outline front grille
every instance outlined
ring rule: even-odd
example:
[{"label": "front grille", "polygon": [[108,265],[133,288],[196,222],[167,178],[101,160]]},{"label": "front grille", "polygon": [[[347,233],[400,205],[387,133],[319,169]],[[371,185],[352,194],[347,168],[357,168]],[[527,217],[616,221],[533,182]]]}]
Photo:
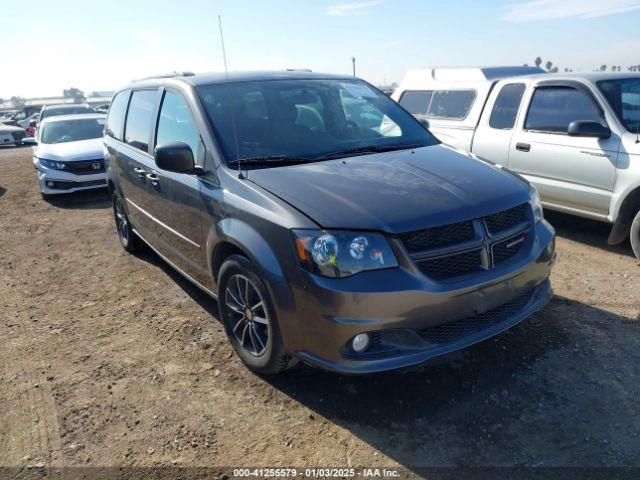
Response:
[{"label": "front grille", "polygon": [[489,233],[494,234],[513,227],[525,221],[526,207],[526,203],[513,208],[488,216],[483,219]]},{"label": "front grille", "polygon": [[518,296],[508,302],[482,313],[449,323],[436,326],[418,332],[421,338],[433,344],[448,344],[473,334],[492,327],[506,320],[522,311],[528,303],[534,291],[529,291],[526,293]]},{"label": "front grille", "polygon": [[14,139],[14,140],[19,141],[23,140],[26,136],[26,131],[13,131],[11,132]]},{"label": "front grille", "polygon": [[516,255],[522,249],[526,242],[526,234],[521,233],[493,245],[492,250],[494,264],[498,264]]},{"label": "front grille", "polygon": [[[66,167],[65,170],[73,173],[80,174],[94,174],[101,173],[105,171],[103,159],[96,159],[92,160],[85,160],[81,161],[65,162]],[[99,165],[100,167],[96,170],[93,165]]]},{"label": "front grille", "polygon": [[477,272],[482,270],[482,249],[477,249],[447,256],[416,261],[418,268],[427,276],[435,280],[443,280],[468,274]]},{"label": "front grille", "polygon": [[[529,204],[525,203],[515,207],[477,219],[400,234],[397,238],[401,241],[421,272],[431,279],[445,283],[469,274],[481,272],[516,256],[523,251],[530,242],[526,241],[530,226],[530,215],[527,208]],[[517,234],[505,239],[515,227],[520,227]]]},{"label": "front grille", "polygon": [[436,248],[463,242],[473,240],[474,236],[474,230],[472,221],[466,221],[432,228],[415,232],[410,232],[399,236],[409,253],[413,253],[423,251],[432,248]]}]

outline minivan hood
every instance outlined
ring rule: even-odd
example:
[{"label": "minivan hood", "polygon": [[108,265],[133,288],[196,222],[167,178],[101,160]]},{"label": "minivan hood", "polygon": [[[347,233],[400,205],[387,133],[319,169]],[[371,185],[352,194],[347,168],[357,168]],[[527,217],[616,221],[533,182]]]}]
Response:
[{"label": "minivan hood", "polygon": [[36,157],[52,160],[63,161],[104,159],[104,146],[102,138],[86,140],[54,144],[39,144],[36,151]]},{"label": "minivan hood", "polygon": [[437,145],[417,149],[380,153],[285,167],[252,170],[247,174],[249,179],[297,208],[324,228],[376,230],[392,233],[399,233],[476,218],[500,211],[525,202],[529,199],[529,186],[512,174],[473,158],[468,154],[447,146]]}]

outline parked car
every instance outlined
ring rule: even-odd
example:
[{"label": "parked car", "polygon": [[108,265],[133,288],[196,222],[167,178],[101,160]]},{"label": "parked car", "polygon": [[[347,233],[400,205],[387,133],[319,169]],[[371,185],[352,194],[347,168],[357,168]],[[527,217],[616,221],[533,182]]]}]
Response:
[{"label": "parked car", "polygon": [[27,135],[26,131],[22,128],[10,125],[0,124],[0,145],[6,145],[10,144],[17,145],[21,145],[24,139]]},{"label": "parked car", "polygon": [[[543,204],[547,208],[606,222],[613,224],[608,241],[611,245],[621,243],[629,237],[636,257],[640,258],[640,75],[631,73],[589,73],[585,74],[549,74],[504,78],[496,82],[491,89],[474,89],[459,81],[461,87],[477,98],[468,116],[469,124],[437,123],[428,117],[429,127],[442,141],[474,153],[479,157],[505,166],[528,179],[540,192]],[[393,97],[402,104],[407,95],[417,96],[403,83]],[[459,109],[459,103],[454,99],[441,99],[439,107],[447,111]],[[434,110],[431,99],[427,111]]]},{"label": "parked car", "polygon": [[[524,180],[503,169],[443,145],[392,100],[366,82],[350,77],[300,72],[188,76],[138,81],[115,94],[106,124],[107,172],[118,235],[125,250],[134,251],[143,241],[194,284],[218,299],[221,320],[239,357],[253,371],[270,374],[281,372],[299,359],[322,368],[345,373],[366,373],[405,367],[486,339],[516,324],[544,306],[550,298],[549,274],[554,258],[554,230],[543,218],[537,192]],[[352,107],[360,102],[361,115]]]},{"label": "parked car", "polygon": [[52,196],[87,189],[102,188],[106,187],[106,178],[104,160],[104,151],[102,138],[106,116],[102,114],[82,115],[52,116],[42,121],[35,142],[37,146],[34,150],[33,163],[36,169],[42,195],[45,199]]},{"label": "parked car", "polygon": [[39,119],[40,115],[39,113],[35,113],[22,120],[18,120],[16,125],[26,130],[31,123],[32,121],[36,121],[36,124]]},{"label": "parked car", "polygon": [[98,113],[107,113],[109,108],[109,104],[107,103],[105,104],[104,104],[96,106],[93,107],[94,111]]},{"label": "parked car", "polygon": [[87,104],[62,104],[58,105],[47,105],[43,106],[40,112],[40,121],[52,116],[65,115],[92,114],[97,113]]},{"label": "parked car", "polygon": [[15,112],[8,118],[3,119],[2,122],[7,125],[18,126],[18,122],[23,120],[36,113],[40,112],[42,105],[28,105],[19,111]]}]

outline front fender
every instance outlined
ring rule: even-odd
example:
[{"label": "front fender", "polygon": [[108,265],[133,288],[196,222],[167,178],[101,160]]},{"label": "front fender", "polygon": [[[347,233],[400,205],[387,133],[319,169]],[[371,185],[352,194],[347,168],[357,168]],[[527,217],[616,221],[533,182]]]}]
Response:
[{"label": "front fender", "polygon": [[226,242],[231,244],[243,253],[256,267],[258,272],[265,282],[273,300],[279,310],[293,311],[294,305],[293,297],[289,283],[276,254],[270,245],[257,230],[245,222],[232,218],[223,218],[209,230],[206,240],[206,248],[209,273],[217,292],[218,288],[214,265],[214,255],[216,248]]}]

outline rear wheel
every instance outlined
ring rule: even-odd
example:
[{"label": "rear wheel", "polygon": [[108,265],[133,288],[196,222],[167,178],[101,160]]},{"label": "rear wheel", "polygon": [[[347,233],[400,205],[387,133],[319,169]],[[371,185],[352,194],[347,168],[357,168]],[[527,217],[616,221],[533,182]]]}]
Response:
[{"label": "rear wheel", "polygon": [[112,200],[114,213],[114,217],[118,236],[122,246],[126,251],[131,252],[138,251],[141,247],[141,241],[134,232],[125,210],[121,197],[115,192],[112,195]]},{"label": "rear wheel", "polygon": [[637,259],[640,260],[640,211],[638,211],[632,224],[630,231],[630,238],[633,251]]},{"label": "rear wheel", "polygon": [[250,370],[264,374],[275,374],[285,371],[298,362],[285,350],[275,312],[270,297],[263,281],[257,274],[254,267],[248,259],[239,255],[231,255],[221,267],[219,277],[219,296],[218,300],[220,315],[231,343],[239,357]]}]

